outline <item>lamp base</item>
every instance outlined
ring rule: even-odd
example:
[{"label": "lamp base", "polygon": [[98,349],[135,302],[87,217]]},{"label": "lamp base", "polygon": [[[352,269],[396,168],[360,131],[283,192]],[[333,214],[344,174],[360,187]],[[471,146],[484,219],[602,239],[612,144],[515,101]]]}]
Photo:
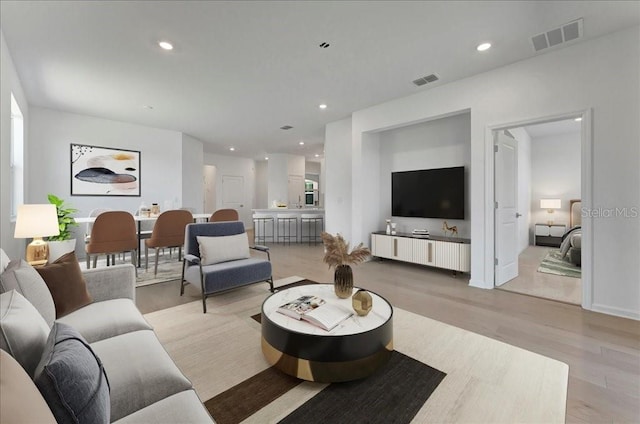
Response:
[{"label": "lamp base", "polygon": [[26,260],[30,265],[35,266],[43,265],[47,263],[48,257],[48,243],[44,241],[40,238],[34,238],[32,242],[27,246],[26,253]]}]

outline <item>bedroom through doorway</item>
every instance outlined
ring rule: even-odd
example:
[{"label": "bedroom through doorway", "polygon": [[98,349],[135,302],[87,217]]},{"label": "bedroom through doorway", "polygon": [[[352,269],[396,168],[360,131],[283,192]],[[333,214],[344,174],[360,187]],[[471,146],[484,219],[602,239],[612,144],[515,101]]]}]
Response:
[{"label": "bedroom through doorway", "polygon": [[[581,206],[582,171],[581,167],[582,137],[582,125],[579,118],[573,118],[511,128],[505,131],[506,137],[512,137],[517,145],[516,156],[516,182],[513,188],[517,193],[514,202],[516,218],[511,226],[515,234],[516,276],[499,285],[495,286],[499,289],[572,304],[581,305],[583,296],[581,265],[582,261]],[[500,244],[500,222],[496,219],[496,252]],[[501,183],[496,172],[496,201]],[[496,158],[496,171],[501,162]],[[500,276],[496,268],[496,283]]]}]

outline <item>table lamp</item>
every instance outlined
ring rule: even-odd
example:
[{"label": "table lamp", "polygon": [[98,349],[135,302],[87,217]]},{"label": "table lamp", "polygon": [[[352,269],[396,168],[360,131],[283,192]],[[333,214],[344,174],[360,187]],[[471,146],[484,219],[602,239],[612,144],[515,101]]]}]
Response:
[{"label": "table lamp", "polygon": [[[540,202],[540,208],[545,209],[547,209],[548,214],[553,214],[554,210],[556,209],[560,209],[561,207],[561,199],[541,199]],[[547,222],[548,225],[553,225],[553,220],[549,219]],[[553,216],[551,215],[550,215],[550,219]]]},{"label": "table lamp", "polygon": [[56,205],[51,204],[24,204],[18,206],[14,238],[33,238],[32,242],[27,246],[26,253],[26,261],[33,266],[46,264],[48,257],[48,244],[41,238],[59,234]]}]

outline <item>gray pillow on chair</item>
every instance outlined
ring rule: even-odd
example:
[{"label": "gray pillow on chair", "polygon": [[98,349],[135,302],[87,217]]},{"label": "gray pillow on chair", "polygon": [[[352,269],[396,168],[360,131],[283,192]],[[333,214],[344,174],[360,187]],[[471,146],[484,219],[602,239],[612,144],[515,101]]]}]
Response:
[{"label": "gray pillow on chair", "polygon": [[110,422],[110,406],[109,383],[101,362],[89,345],[79,333],[70,326],[55,321],[50,333],[40,362],[35,372],[34,381],[53,413],[58,423],[77,423],[106,424]]}]

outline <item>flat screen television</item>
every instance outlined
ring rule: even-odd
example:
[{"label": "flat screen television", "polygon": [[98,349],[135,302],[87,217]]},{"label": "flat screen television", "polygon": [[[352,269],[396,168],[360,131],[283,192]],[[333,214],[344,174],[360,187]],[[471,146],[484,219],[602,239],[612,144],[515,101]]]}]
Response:
[{"label": "flat screen television", "polygon": [[464,219],[465,213],[464,207],[465,203],[465,189],[464,166],[457,167],[397,172],[392,172],[392,217],[409,217],[455,219]]}]

